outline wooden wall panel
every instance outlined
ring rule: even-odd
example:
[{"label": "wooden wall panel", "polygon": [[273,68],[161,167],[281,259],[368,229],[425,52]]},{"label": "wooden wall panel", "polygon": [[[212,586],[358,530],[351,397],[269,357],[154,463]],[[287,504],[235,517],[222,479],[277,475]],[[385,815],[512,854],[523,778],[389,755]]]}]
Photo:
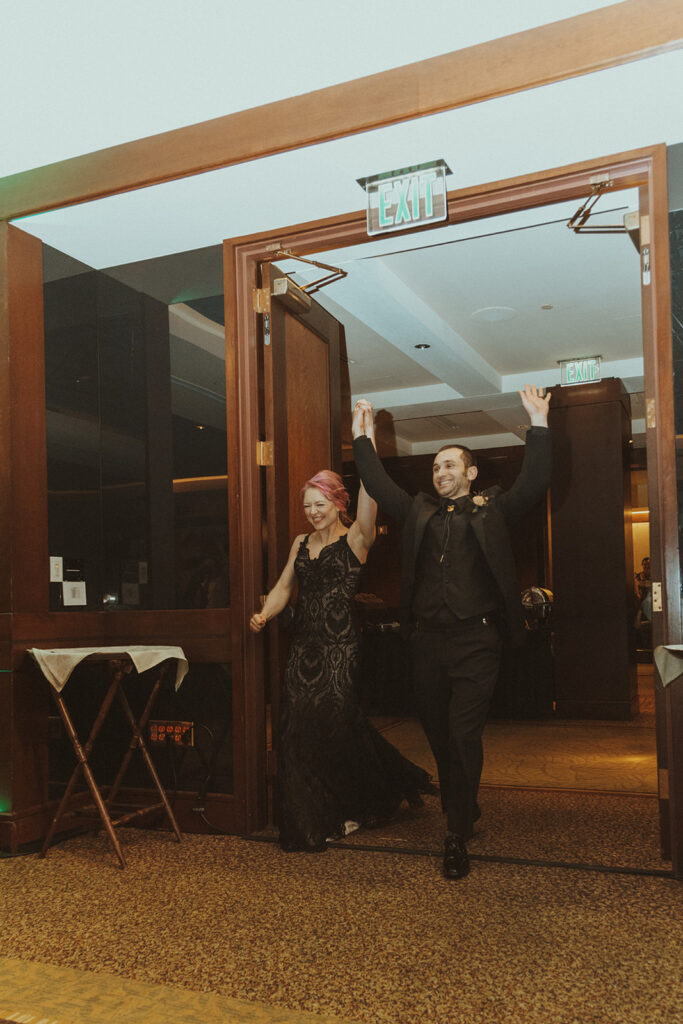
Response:
[{"label": "wooden wall panel", "polygon": [[630,510],[630,476],[628,466],[628,439],[630,435],[630,403],[620,381],[610,380],[577,388],[554,388],[549,419],[553,434],[553,477],[551,489],[551,522],[554,606],[553,615],[557,713],[570,718],[629,719],[637,709],[632,593],[633,570],[630,519],[624,514]]},{"label": "wooden wall panel", "polygon": [[19,668],[27,647],[112,646],[128,643],[137,644],[160,644],[183,647],[188,655],[202,645],[210,645],[217,658],[198,659],[230,662],[231,613],[229,609],[179,610],[152,611],[28,613],[12,616],[12,640],[14,647],[14,667]]},{"label": "wooden wall panel", "polygon": [[4,670],[0,674],[0,722],[6,723],[3,730],[4,736],[4,741],[0,746],[0,813],[4,813],[11,808],[12,798],[11,772],[12,760],[12,745],[7,736],[7,723],[11,722],[13,680],[12,673]]},{"label": "wooden wall panel", "polygon": [[0,613],[11,610],[11,441],[11,390],[9,370],[10,360],[10,341],[8,252],[10,229],[7,224],[0,224],[0,535],[3,539],[0,549]]},{"label": "wooden wall panel", "polygon": [[0,549],[0,611],[48,607],[47,503],[45,445],[45,399],[43,341],[42,242],[7,224],[0,224],[0,535],[4,539]]},{"label": "wooden wall panel", "polygon": [[227,418],[231,592],[231,648],[234,685],[233,706],[235,723],[234,751],[235,808],[243,830],[251,829],[265,818],[265,773],[266,751],[262,740],[265,727],[263,710],[264,696],[263,648],[245,627],[256,597],[263,589],[263,571],[261,521],[261,480],[255,457],[256,443],[260,436],[259,408],[260,394],[258,345],[259,341],[258,318],[252,307],[252,291],[257,285],[257,262],[244,253],[236,252],[231,242],[224,242],[223,258],[226,338],[226,408]]},{"label": "wooden wall panel", "polygon": [[12,666],[11,657],[12,629],[12,617],[10,613],[0,613],[0,671],[5,671],[10,670]]},{"label": "wooden wall panel", "polygon": [[6,538],[11,536],[12,611],[47,609],[49,598],[47,527],[47,484],[45,442],[46,427],[43,305],[42,242],[12,226],[8,230],[9,375],[11,430],[10,452],[11,462],[11,532],[2,534]]}]

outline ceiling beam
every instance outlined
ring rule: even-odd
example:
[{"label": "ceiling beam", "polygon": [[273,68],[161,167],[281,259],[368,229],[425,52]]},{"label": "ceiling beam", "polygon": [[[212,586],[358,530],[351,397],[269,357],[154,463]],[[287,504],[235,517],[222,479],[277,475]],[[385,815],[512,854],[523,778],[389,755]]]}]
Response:
[{"label": "ceiling beam", "polygon": [[370,76],[55,163],[0,179],[0,221],[16,218],[272,155],[456,108],[597,71],[676,49],[683,45],[683,6],[679,0],[625,0],[607,7]]},{"label": "ceiling beam", "polygon": [[[558,364],[552,367],[525,373],[511,374],[502,377],[502,393],[509,393],[523,389],[526,383],[534,384],[538,387],[551,387],[560,383],[560,368]],[[614,377],[624,380],[638,377],[642,383],[644,368],[642,355],[619,360],[601,361],[601,378]],[[580,341],[577,357],[584,357],[590,353],[584,351],[585,344]]]},{"label": "ceiling beam", "polygon": [[[353,402],[363,397],[370,401],[376,409],[385,409],[398,419],[414,418],[422,416],[435,416],[468,412],[480,409],[485,403],[487,413],[497,419],[495,410],[504,410],[518,403],[516,392],[522,389],[526,383],[534,384],[539,387],[550,387],[560,383],[559,366],[554,368],[501,377],[502,390],[490,393],[482,392],[475,396],[463,397],[446,383],[400,388],[363,394],[354,392]],[[643,357],[602,363],[602,377],[616,377],[624,380],[628,392],[643,389]]]},{"label": "ceiling beam", "polygon": [[456,437],[443,437],[433,440],[414,442],[411,451],[411,455],[427,455],[435,453],[437,449],[452,441],[454,446],[462,445],[473,451],[517,446],[524,445],[524,439],[512,433],[496,433],[498,434]]},{"label": "ceiling beam", "polygon": [[[476,350],[405,283],[380,260],[366,262],[362,274],[351,274],[342,281],[336,283],[335,298],[339,305],[351,308],[358,319],[461,396],[488,394],[500,391],[500,375]],[[422,343],[427,347],[422,351],[415,347]]]}]

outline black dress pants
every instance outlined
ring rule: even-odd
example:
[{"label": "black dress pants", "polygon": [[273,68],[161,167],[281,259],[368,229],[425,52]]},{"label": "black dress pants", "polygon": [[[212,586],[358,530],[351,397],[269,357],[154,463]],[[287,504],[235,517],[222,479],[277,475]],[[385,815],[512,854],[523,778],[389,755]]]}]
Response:
[{"label": "black dress pants", "polygon": [[494,691],[499,671],[502,643],[498,628],[491,622],[449,632],[417,630],[411,637],[414,687],[422,724],[437,764],[443,809],[447,816],[447,829],[466,840],[471,838],[483,761],[482,735],[490,702]]}]

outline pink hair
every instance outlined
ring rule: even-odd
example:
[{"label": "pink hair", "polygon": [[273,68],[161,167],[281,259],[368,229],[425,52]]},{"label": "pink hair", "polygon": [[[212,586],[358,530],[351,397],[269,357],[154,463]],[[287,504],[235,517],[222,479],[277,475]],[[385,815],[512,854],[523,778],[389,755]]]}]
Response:
[{"label": "pink hair", "polygon": [[308,488],[316,488],[330,501],[336,506],[340,513],[342,520],[349,521],[348,510],[350,498],[341,478],[336,472],[329,470],[321,470],[305,483],[301,490],[302,498]]}]

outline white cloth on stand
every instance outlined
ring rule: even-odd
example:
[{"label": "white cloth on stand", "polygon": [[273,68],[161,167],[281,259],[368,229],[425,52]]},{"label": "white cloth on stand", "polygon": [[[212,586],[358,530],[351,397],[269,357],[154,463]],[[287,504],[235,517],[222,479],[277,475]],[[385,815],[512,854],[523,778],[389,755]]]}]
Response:
[{"label": "white cloth on stand", "polygon": [[29,649],[28,653],[34,658],[46,678],[58,693],[62,690],[75,667],[90,655],[98,654],[106,656],[113,660],[118,656],[125,654],[129,656],[137,672],[141,673],[171,658],[177,660],[175,690],[179,688],[189,668],[188,662],[181,647],[171,646],[158,646],[134,645],[133,646],[48,649],[36,648]]},{"label": "white cloth on stand", "polygon": [[663,685],[668,685],[680,676],[683,672],[683,645],[662,645],[655,648],[654,653],[654,659]]}]

